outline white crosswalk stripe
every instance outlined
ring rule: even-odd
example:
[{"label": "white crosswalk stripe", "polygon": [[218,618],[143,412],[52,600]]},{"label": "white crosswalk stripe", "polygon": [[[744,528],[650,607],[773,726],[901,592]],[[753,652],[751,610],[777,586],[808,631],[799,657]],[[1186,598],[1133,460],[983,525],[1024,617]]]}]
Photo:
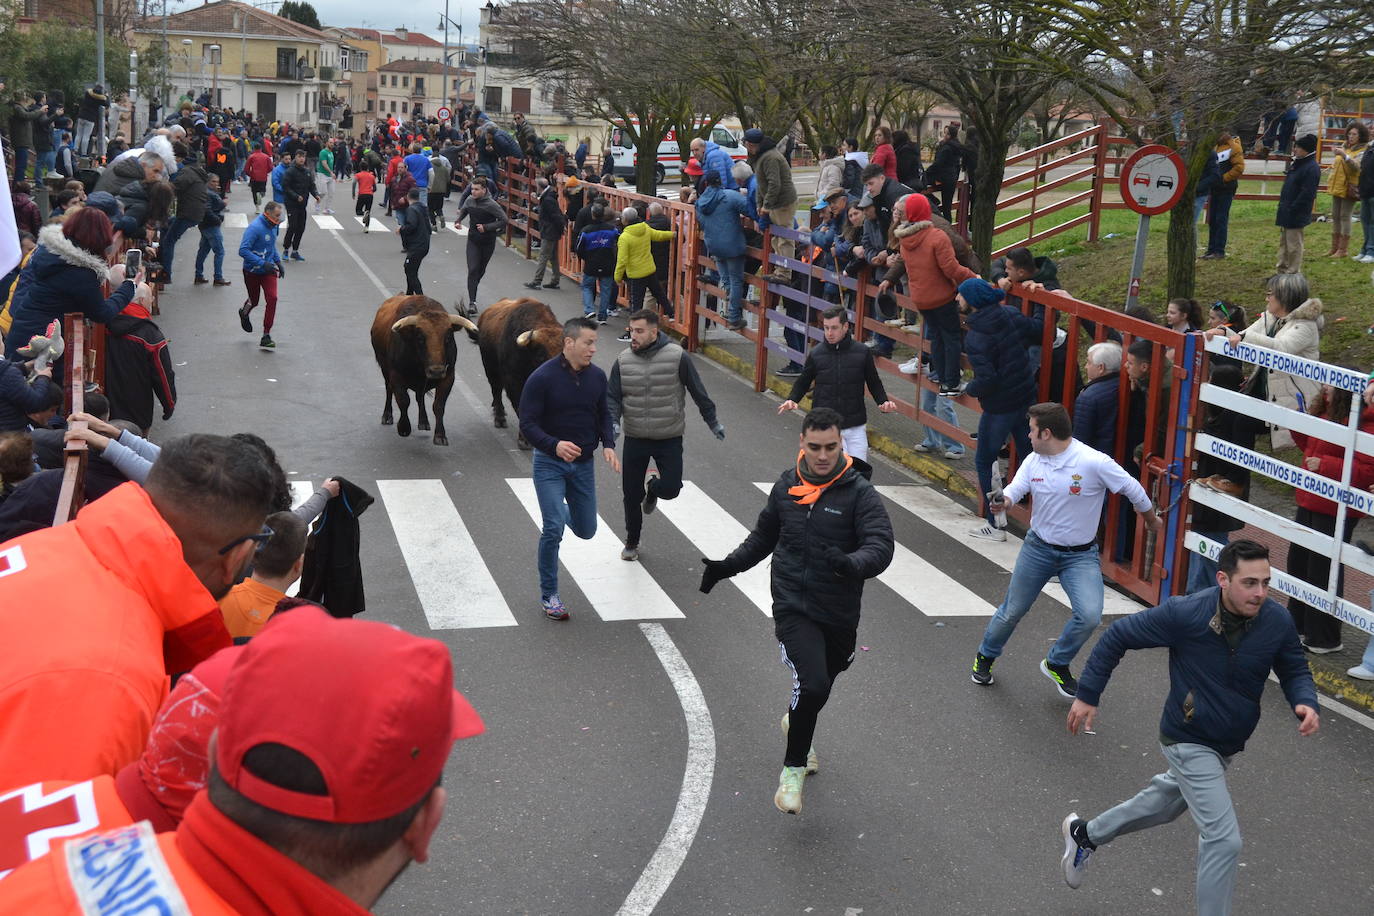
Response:
[{"label": "white crosswalk stripe", "polygon": [[442,480],[378,480],[377,487],[431,629],[514,626],[517,622],[446,490]]},{"label": "white crosswalk stripe", "polygon": [[328,215],[316,215],[311,218],[321,230],[342,230],[343,227],[334,216]]},{"label": "white crosswalk stripe", "polygon": [[[714,559],[722,557],[741,543],[750,531],[693,483],[686,480],[678,497],[672,500],[659,500],[658,510],[682,532],[704,556]],[[766,615],[771,616],[772,599],[770,586],[771,562],[771,557],[751,569],[735,576],[728,581],[743,592],[745,596]]]},{"label": "white crosswalk stripe", "polygon": [[[634,620],[680,618],[684,616],[672,600],[641,563],[620,561],[618,557],[622,544],[602,519],[598,518],[597,531],[591,539],[583,540],[566,531],[560,547],[560,560],[567,573],[571,575],[598,615],[604,620]],[[508,478],[507,482],[538,528],[543,524],[533,480],[528,478]]]},{"label": "white crosswalk stripe", "polygon": [[[995,608],[971,590],[898,542],[894,544],[894,555],[891,565],[876,579],[927,616],[990,616],[995,612]],[[755,486],[765,493],[771,491],[773,484],[769,482],[756,482]]]},{"label": "white crosswalk stripe", "polygon": [[249,215],[245,213],[233,212],[228,212],[224,213],[223,229],[245,229],[249,223]]},{"label": "white crosswalk stripe", "polygon": [[[959,539],[970,549],[980,554],[1008,572],[1012,572],[1023,541],[1009,532],[1005,542],[974,540],[966,537],[965,532],[976,524],[977,518],[960,504],[927,486],[877,486],[878,491],[890,500],[955,539]],[[1109,588],[1105,592],[1104,614],[1128,614],[1142,610],[1144,605]],[[1044,590],[1045,594],[1067,606],[1071,604],[1062,586],[1057,583],[1049,583]]]}]

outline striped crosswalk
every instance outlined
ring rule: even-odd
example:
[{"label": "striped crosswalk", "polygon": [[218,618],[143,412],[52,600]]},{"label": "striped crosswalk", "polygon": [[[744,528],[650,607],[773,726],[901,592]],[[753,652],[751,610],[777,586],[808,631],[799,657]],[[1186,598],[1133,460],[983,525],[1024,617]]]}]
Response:
[{"label": "striped crosswalk", "polygon": [[[465,519],[443,479],[377,480],[373,486],[425,619],[432,630],[517,626],[516,608],[532,603],[529,595],[536,590],[534,560],[542,516],[534,483],[531,478],[507,478],[511,517],[528,516],[528,562],[521,564],[526,578],[499,577],[493,566],[511,567],[499,550],[474,539],[472,525],[484,530],[491,524],[488,517]],[[595,534],[585,541],[566,530],[560,546],[560,588],[566,598],[576,592],[578,606],[588,607],[603,621],[677,619],[687,616],[679,605],[699,606],[698,594],[670,594],[654,576],[667,557],[688,558],[694,574],[696,556],[720,558],[740,544],[754,521],[762,499],[728,509],[690,480],[675,500],[662,500],[653,521],[656,555],[641,562],[621,562],[620,526],[600,515]],[[892,564],[870,587],[929,617],[989,617],[996,611],[985,586],[981,594],[969,585],[1012,571],[1021,542],[1011,535],[1005,543],[966,542],[961,535],[973,520],[966,508],[928,486],[878,486],[899,533]],[[772,616],[768,561],[719,585],[711,603],[750,607]],[[901,533],[914,527],[902,515],[908,512],[946,541],[935,552],[925,540],[915,549],[903,543]],[[1141,609],[1139,603],[1107,589],[1105,614],[1123,614]],[[291,481],[293,504],[300,505],[314,492],[314,481]],[[1069,602],[1060,585],[1051,583],[1044,593],[1066,607]],[[680,536],[691,548],[684,551],[672,542]],[[772,485],[761,481],[753,485],[764,494]]]}]

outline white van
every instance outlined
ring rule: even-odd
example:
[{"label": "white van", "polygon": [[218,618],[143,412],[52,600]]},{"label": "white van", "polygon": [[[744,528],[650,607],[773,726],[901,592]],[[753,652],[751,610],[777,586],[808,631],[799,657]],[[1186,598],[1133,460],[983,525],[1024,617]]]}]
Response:
[{"label": "white van", "polygon": [[[639,154],[624,128],[612,123],[610,130],[610,147],[614,161],[614,172],[617,177],[633,178]],[[656,184],[663,184],[668,177],[678,177],[685,163],[682,159],[675,131],[670,130],[658,146],[655,178]],[[748,157],[748,152],[739,138],[740,133],[719,122],[712,128],[710,139],[727,152],[734,161],[745,161]],[[700,122],[698,127],[705,126],[705,122]]]}]

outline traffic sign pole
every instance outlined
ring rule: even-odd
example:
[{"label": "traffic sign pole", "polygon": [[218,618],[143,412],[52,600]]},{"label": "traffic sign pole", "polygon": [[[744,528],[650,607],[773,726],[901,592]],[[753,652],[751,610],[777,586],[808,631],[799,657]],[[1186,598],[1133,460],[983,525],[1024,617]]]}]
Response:
[{"label": "traffic sign pole", "polygon": [[1125,310],[1129,310],[1137,304],[1144,266],[1147,240],[1151,216],[1143,213],[1139,218],[1129,285],[1125,303]]},{"label": "traffic sign pole", "polygon": [[1142,147],[1134,152],[1126,162],[1121,174],[1120,187],[1123,199],[1129,208],[1140,214],[1125,308],[1129,309],[1137,303],[1144,269],[1146,247],[1151,217],[1171,209],[1181,198],[1187,178],[1186,166],[1178,153],[1168,147],[1156,144]]}]

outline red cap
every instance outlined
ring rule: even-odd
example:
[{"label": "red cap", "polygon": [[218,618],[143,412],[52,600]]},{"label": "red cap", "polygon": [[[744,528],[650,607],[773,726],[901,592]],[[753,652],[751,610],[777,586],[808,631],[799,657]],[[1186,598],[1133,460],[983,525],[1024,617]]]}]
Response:
[{"label": "red cap", "polygon": [[906,220],[913,223],[931,220],[932,211],[929,199],[922,193],[913,193],[906,198]]},{"label": "red cap", "polygon": [[[217,768],[227,784],[252,801],[286,815],[334,823],[367,823],[395,815],[418,803],[438,781],[454,741],[480,734],[485,728],[478,714],[454,687],[450,651],[440,642],[411,635],[388,624],[331,617],[318,608],[302,607],[272,619],[245,648],[226,684],[218,733]],[[282,744],[308,757],[322,773],[329,794],[311,795],[273,785],[241,766],[246,753],[260,744]]]},{"label": "red cap", "polygon": [[700,176],[704,174],[703,165],[694,157],[689,157],[684,168],[686,174],[693,176]]}]

